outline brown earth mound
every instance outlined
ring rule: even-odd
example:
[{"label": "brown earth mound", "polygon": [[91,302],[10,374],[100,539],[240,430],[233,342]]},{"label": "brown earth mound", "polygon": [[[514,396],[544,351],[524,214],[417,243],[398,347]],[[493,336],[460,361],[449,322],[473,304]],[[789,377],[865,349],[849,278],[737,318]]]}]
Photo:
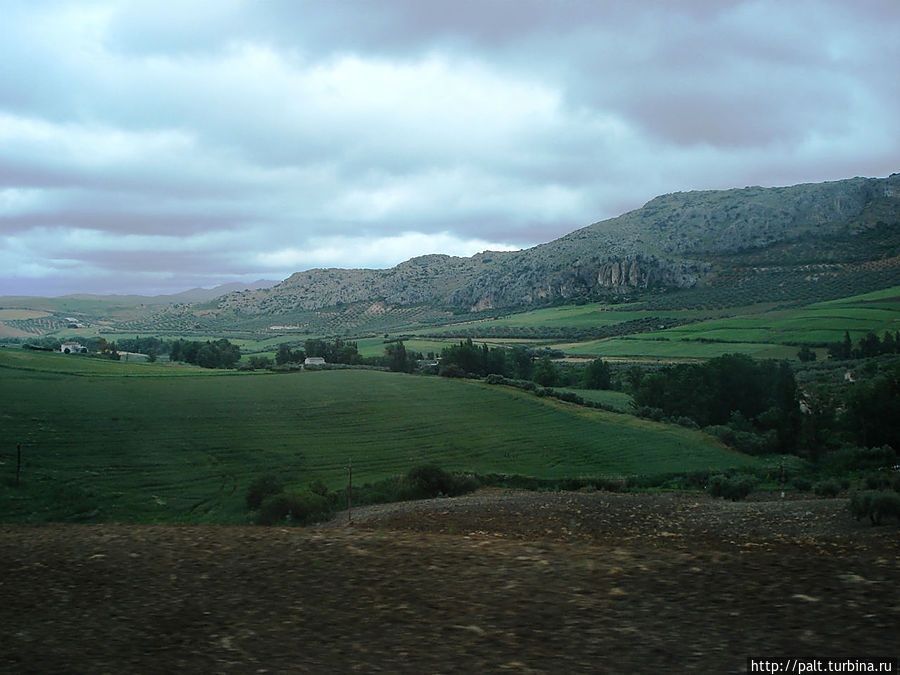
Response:
[{"label": "brown earth mound", "polygon": [[635,495],[483,491],[467,497],[357,509],[349,527],[344,513],[331,524],[310,528],[96,525],[0,526],[0,671],[5,672],[427,672],[745,672],[747,656],[817,658],[896,657],[900,620],[900,538],[895,524],[876,528],[850,519],[845,500],[776,499],[729,504],[699,495]]}]

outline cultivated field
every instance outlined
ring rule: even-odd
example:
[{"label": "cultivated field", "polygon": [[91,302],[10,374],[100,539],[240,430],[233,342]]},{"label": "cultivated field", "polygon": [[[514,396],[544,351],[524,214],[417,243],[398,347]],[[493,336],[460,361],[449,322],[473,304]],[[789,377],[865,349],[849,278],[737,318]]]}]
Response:
[{"label": "cultivated field", "polygon": [[[352,457],[355,482],[362,483],[402,474],[415,465],[431,462],[450,470],[523,475],[549,479],[654,474],[757,465],[757,460],[729,451],[716,440],[697,431],[571,405],[516,390],[473,382],[361,370],[265,374],[212,375],[158,364],[126,364],[44,354],[0,351],[31,363],[30,370],[0,367],[0,393],[2,397],[0,511],[1,521],[90,520],[228,522],[245,523],[244,497],[248,484],[260,474],[277,472],[291,489],[300,490],[316,478],[336,489],[346,486],[346,464]],[[116,377],[106,370],[101,374],[48,372],[52,364],[92,363],[105,369],[121,368],[122,374],[153,373],[153,377]],[[23,446],[22,486],[13,487],[16,444]]]}]

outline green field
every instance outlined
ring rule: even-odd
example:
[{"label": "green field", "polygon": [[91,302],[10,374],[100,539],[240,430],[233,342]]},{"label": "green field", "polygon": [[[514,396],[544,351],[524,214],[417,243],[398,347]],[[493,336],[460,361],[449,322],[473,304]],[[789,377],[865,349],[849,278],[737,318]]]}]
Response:
[{"label": "green field", "polygon": [[796,343],[825,343],[840,342],[847,331],[855,342],[871,331],[880,335],[889,330],[894,331],[900,330],[900,302],[890,301],[861,303],[848,300],[841,304],[829,303],[825,306],[813,305],[795,310],[772,311],[764,314],[713,320],[646,334],[649,337],[666,337],[670,339],[699,339],[744,342],[763,342],[773,344]]},{"label": "green field", "polygon": [[[900,330],[900,286],[881,291],[798,307],[786,308],[763,304],[725,309],[696,311],[676,310],[656,311],[645,309],[642,303],[623,305],[590,304],[545,308],[483,321],[478,321],[432,329],[424,333],[433,338],[464,331],[478,342],[501,343],[503,338],[478,336],[494,336],[510,330],[523,335],[521,342],[530,346],[541,344],[560,349],[573,356],[604,356],[641,359],[707,359],[726,353],[743,353],[759,358],[796,358],[797,344],[821,345],[842,340],[846,331],[855,342],[870,331],[878,333]],[[663,324],[668,320],[693,321],[680,326],[643,332],[632,336],[585,340],[578,338],[594,329],[600,331],[618,325],[652,318]],[[554,332],[560,336],[571,330],[573,340],[527,339],[528,334],[545,338]]]},{"label": "green field", "polygon": [[632,396],[624,392],[611,390],[597,390],[574,388],[564,388],[556,387],[555,390],[559,392],[570,392],[582,397],[584,399],[595,403],[599,403],[622,412],[631,412],[634,406]]},{"label": "green field", "polygon": [[[246,522],[243,500],[249,482],[261,473],[276,472],[295,490],[318,478],[333,488],[344,487],[346,460],[353,458],[354,481],[368,482],[399,474],[423,462],[434,462],[447,469],[516,474],[546,478],[648,474],[754,465],[757,460],[732,452],[702,433],[622,415],[565,404],[511,389],[472,382],[359,370],[225,376],[123,377],[60,374],[32,362],[32,370],[0,367],[0,393],[4,402],[0,432],[0,521],[31,521],[83,518],[102,520],[173,522]],[[21,442],[25,459],[21,486],[14,487],[15,447]],[[49,354],[26,354],[35,361],[51,361]]]},{"label": "green field", "polygon": [[634,338],[611,338],[611,339],[574,343],[562,343],[551,345],[554,349],[560,349],[573,356],[631,359],[686,360],[715,358],[724,354],[741,353],[757,358],[796,359],[797,347],[761,343],[707,343],[683,340],[657,340]]},{"label": "green field", "polygon": [[234,375],[232,371],[212,370],[181,364],[137,362],[133,360],[125,360],[115,361],[78,355],[0,348],[0,369],[13,369],[51,373],[88,376],[107,376],[120,377],[187,376]]}]

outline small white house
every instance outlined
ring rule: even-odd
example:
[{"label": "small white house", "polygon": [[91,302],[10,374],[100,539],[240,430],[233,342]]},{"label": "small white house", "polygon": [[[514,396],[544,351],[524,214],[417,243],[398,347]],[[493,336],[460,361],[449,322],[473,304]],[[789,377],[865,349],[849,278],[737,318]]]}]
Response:
[{"label": "small white house", "polygon": [[82,353],[87,351],[84,346],[76,342],[67,341],[62,343],[60,347],[60,352],[65,354],[76,353]]},{"label": "small white house", "polygon": [[323,357],[307,357],[304,362],[304,365],[324,365],[327,363]]}]

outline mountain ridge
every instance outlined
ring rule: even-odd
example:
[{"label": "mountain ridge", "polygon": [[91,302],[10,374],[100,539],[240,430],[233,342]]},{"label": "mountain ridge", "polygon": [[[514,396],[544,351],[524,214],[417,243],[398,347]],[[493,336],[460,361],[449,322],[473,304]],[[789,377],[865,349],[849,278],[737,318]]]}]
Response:
[{"label": "mountain ridge", "polygon": [[232,293],[217,299],[217,310],[249,315],[271,314],[275,316],[358,303],[381,303],[386,306],[434,305],[444,309],[462,309],[469,312],[506,308],[525,308],[543,303],[646,291],[692,288],[715,281],[721,258],[746,251],[762,250],[807,237],[815,261],[815,239],[848,235],[880,225],[894,228],[900,224],[900,172],[884,178],[855,178],[782,187],[751,187],[670,193],[653,198],[638,209],[583,227],[555,240],[519,251],[485,251],[466,258],[437,254],[415,257],[386,270],[329,268],[299,271],[271,288]]}]

